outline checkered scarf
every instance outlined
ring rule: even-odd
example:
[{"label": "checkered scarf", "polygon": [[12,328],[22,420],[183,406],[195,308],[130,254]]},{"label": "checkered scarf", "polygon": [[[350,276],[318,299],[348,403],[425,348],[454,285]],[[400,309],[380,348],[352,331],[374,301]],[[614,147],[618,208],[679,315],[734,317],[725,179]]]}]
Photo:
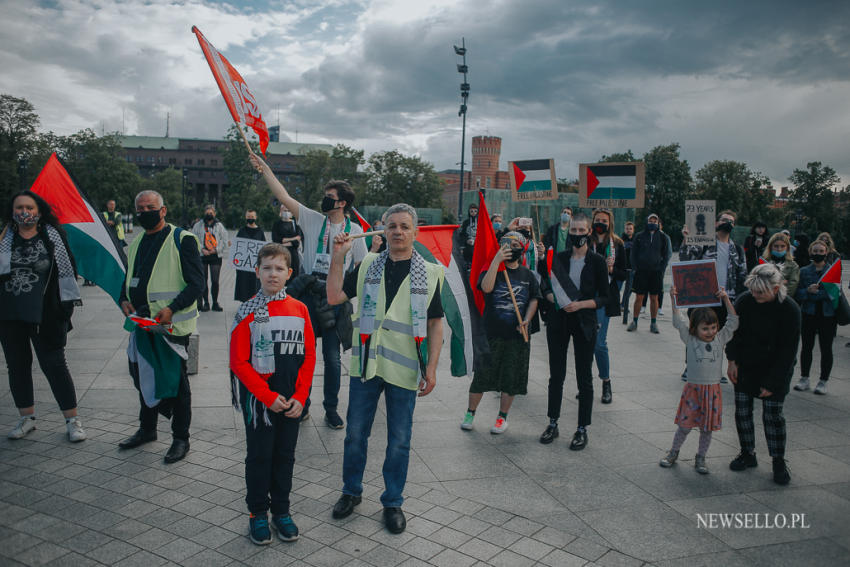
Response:
[{"label": "checkered scarf", "polygon": [[[411,311],[414,333],[414,338],[418,347],[426,336],[427,330],[427,271],[424,258],[414,249],[411,259],[410,276]],[[364,345],[375,329],[375,319],[377,311],[377,300],[379,296],[384,270],[389,253],[388,249],[379,254],[377,258],[370,264],[364,279],[363,295],[360,322],[360,335],[361,345]],[[367,361],[368,355],[364,352],[361,356],[362,361]]]},{"label": "checkered scarf", "polygon": [[[44,227],[53,248],[53,258],[57,266],[60,296],[60,301],[72,301],[77,305],[82,305],[81,296],[73,266],[67,249],[57,229],[47,223]],[[11,266],[11,250],[15,231],[7,226],[0,241],[0,275],[10,274]]]},{"label": "checkered scarf", "polygon": [[[261,289],[256,295],[241,305],[236,314],[231,330],[231,334],[238,324],[253,312],[254,319],[251,331],[252,350],[251,365],[260,374],[269,374],[275,371],[274,349],[257,349],[258,344],[268,344],[272,342],[268,304],[273,301],[286,299],[286,293],[285,288],[272,296],[266,296]],[[261,414],[266,425],[271,425],[266,408],[260,401],[243,386],[234,373],[231,372],[231,385],[232,403],[235,408],[243,411],[248,424],[253,422],[255,429]],[[243,387],[246,399],[241,399]]]}]

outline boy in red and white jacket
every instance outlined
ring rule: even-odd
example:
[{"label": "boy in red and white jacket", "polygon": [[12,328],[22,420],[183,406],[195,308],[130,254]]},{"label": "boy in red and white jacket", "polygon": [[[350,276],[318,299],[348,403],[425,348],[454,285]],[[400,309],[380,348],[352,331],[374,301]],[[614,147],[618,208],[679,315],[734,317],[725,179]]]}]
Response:
[{"label": "boy in red and white jacket", "polygon": [[262,289],[238,309],[230,339],[230,364],[234,406],[242,411],[246,427],[247,456],[246,461],[246,501],[250,514],[250,539],[261,546],[272,542],[267,512],[271,509],[272,523],[283,541],[298,540],[299,532],[290,515],[289,502],[295,453],[301,413],[310,391],[316,359],[315,340],[307,308],[303,303],[286,295],[284,287],[292,272],[290,253],[283,245],[274,243],[263,246],[258,255],[256,271]]}]

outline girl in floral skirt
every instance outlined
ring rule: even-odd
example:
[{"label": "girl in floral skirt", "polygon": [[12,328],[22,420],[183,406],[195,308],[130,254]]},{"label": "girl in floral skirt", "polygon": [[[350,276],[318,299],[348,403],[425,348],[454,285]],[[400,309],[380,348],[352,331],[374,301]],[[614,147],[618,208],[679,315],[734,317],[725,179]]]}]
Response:
[{"label": "girl in floral skirt", "polygon": [[675,308],[677,290],[673,287],[670,292],[673,305],[673,326],[679,330],[680,336],[687,348],[687,382],[684,386],[674,422],[678,425],[670,451],[660,462],[660,466],[667,468],[673,466],[678,458],[680,448],[692,428],[700,429],[699,447],[695,460],[695,469],[702,474],[708,474],[705,458],[711,439],[712,432],[721,429],[722,409],[722,395],[720,381],[724,348],[738,326],[738,317],[728,296],[722,287],[717,293],[717,297],[725,304],[728,314],[725,324],[721,329],[714,309],[706,307],[696,308],[691,312],[689,321]]}]

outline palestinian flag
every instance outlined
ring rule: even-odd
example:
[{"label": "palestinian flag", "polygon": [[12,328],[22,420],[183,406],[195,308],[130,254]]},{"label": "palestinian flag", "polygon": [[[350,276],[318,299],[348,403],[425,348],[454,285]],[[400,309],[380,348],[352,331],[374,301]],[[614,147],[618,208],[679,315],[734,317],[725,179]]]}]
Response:
[{"label": "palestinian flag", "polygon": [[70,251],[74,257],[79,275],[86,279],[94,282],[110,295],[117,305],[125,279],[127,262],[121,245],[117,241],[114,232],[106,225],[104,217],[97,213],[89,200],[75,183],[54,152],[35,181],[31,189],[48,202],[66,233]]},{"label": "palestinian flag", "polygon": [[[356,220],[361,227],[364,233],[372,230],[372,227],[365,218],[361,216],[359,212],[352,205],[351,211],[354,215]],[[365,242],[367,250],[370,250],[372,245],[372,237],[370,236],[365,237],[366,242]]]},{"label": "palestinian flag", "polygon": [[841,295],[841,282],[842,278],[841,269],[841,260],[838,259],[827,269],[821,277],[818,283],[822,284],[823,287],[830,297],[834,308],[838,307],[840,295]]},{"label": "palestinian flag", "polygon": [[480,318],[469,300],[468,287],[462,272],[463,258],[461,244],[456,236],[458,225],[429,225],[419,227],[419,233],[414,246],[426,261],[442,265],[445,270],[445,281],[440,293],[447,323],[451,331],[450,349],[451,361],[451,372],[453,376],[463,376],[472,373],[474,356],[473,339],[474,334],[473,325],[477,330],[480,325]]},{"label": "palestinian flag", "polygon": [[551,159],[536,159],[534,160],[527,160],[510,162],[510,171],[512,172],[517,194],[519,199],[523,200],[534,198],[542,192],[547,194],[551,192],[555,186],[555,178]]},{"label": "palestinian flag", "polygon": [[611,165],[598,164],[587,166],[587,199],[604,200],[631,200],[636,198],[637,170],[636,165]]}]

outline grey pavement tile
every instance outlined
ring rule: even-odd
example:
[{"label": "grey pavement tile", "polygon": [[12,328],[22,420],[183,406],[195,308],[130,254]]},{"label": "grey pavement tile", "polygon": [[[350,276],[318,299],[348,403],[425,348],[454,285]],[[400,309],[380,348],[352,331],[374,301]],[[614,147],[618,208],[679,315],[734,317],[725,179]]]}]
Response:
[{"label": "grey pavement tile", "polygon": [[438,530],[441,526],[436,523],[421,517],[408,518],[407,525],[407,531],[415,535],[426,537]]},{"label": "grey pavement tile", "polygon": [[359,557],[366,553],[380,544],[365,537],[355,534],[350,534],[332,544],[335,549],[353,557]]},{"label": "grey pavement tile", "polygon": [[270,545],[261,550],[250,558],[250,565],[254,567],[283,567],[287,565],[292,564],[295,560],[281,551]]},{"label": "grey pavement tile", "polygon": [[426,537],[428,539],[435,542],[450,548],[458,548],[463,544],[472,539],[472,536],[453,528],[447,526],[439,529]]},{"label": "grey pavement tile", "polygon": [[531,536],[536,533],[544,527],[544,525],[520,516],[515,516],[502,526],[507,529],[521,534],[527,536]]},{"label": "grey pavement tile", "polygon": [[508,549],[520,555],[531,559],[538,560],[547,555],[555,548],[550,545],[537,540],[526,537],[525,536],[511,545]]},{"label": "grey pavement tile", "polygon": [[327,545],[332,545],[349,535],[349,532],[342,528],[329,523],[322,523],[310,529],[310,537]]},{"label": "grey pavement tile", "polygon": [[595,561],[608,552],[609,548],[596,543],[584,538],[577,538],[565,546],[563,549],[570,554],[578,556],[590,561]]},{"label": "grey pavement tile", "polygon": [[583,557],[569,553],[563,550],[556,549],[540,560],[540,563],[552,567],[581,567],[588,564],[587,559]]},{"label": "grey pavement tile", "polygon": [[233,563],[233,559],[212,549],[205,549],[205,550],[183,561],[182,564],[185,567],[225,567]]},{"label": "grey pavement tile", "polygon": [[644,561],[634,558],[614,550],[611,550],[600,558],[595,561],[596,564],[606,567],[641,567],[644,563]]},{"label": "grey pavement tile", "polygon": [[447,525],[459,518],[462,514],[441,506],[433,506],[424,513],[420,514],[421,517],[435,522],[442,525]]},{"label": "grey pavement tile", "polygon": [[388,547],[395,549],[400,549],[408,542],[419,536],[406,531],[400,534],[392,534],[381,526],[382,528],[369,536],[370,539]]},{"label": "grey pavement tile", "polygon": [[752,564],[741,551],[727,551],[700,555],[686,555],[688,556],[672,559],[660,560],[652,563],[658,567],[716,567],[719,565],[726,567],[750,567]]},{"label": "grey pavement tile", "polygon": [[476,536],[488,529],[490,525],[476,518],[468,516],[464,516],[449,525],[453,528],[471,536]]},{"label": "grey pavement tile", "polygon": [[155,527],[149,530],[129,539],[128,541],[139,548],[154,552],[163,546],[178,538],[173,534]]},{"label": "grey pavement tile", "polygon": [[165,558],[144,550],[140,550],[135,553],[113,564],[116,567],[155,567],[165,565],[169,560]]},{"label": "grey pavement tile", "polygon": [[96,549],[116,540],[102,533],[91,530],[85,530],[63,542],[63,546],[83,554],[87,554],[91,550]]},{"label": "grey pavement tile", "polygon": [[471,557],[484,561],[488,560],[502,551],[503,547],[477,538],[473,538],[458,546],[453,545],[449,547]]},{"label": "grey pavement tile", "polygon": [[[197,534],[184,536],[189,539],[207,548],[213,549],[237,536],[234,533],[216,525],[209,525],[211,526]],[[243,533],[247,535],[248,531],[247,520],[244,525]]]},{"label": "grey pavement tile", "polygon": [[[255,544],[247,537],[238,537],[238,536],[216,547],[216,551],[232,558],[235,560],[244,561],[248,560],[254,555],[260,551],[263,547]],[[272,533],[274,538],[274,529]]]},{"label": "grey pavement tile", "polygon": [[392,567],[401,564],[410,559],[410,556],[396,549],[382,545],[377,545],[362,555],[360,559],[371,565],[378,567]]},{"label": "grey pavement tile", "polygon": [[283,546],[279,549],[289,556],[296,560],[296,564],[301,564],[303,559],[321,549],[327,547],[316,540],[309,537],[301,536],[297,542],[293,545]]},{"label": "grey pavement tile", "polygon": [[439,567],[468,567],[475,563],[476,559],[452,549],[446,549],[429,559],[430,563]]},{"label": "grey pavement tile", "polygon": [[45,564],[46,567],[100,567],[102,564],[90,558],[74,552],[68,552]]},{"label": "grey pavement tile", "polygon": [[158,507],[150,513],[137,519],[154,527],[160,528],[164,528],[176,522],[186,518],[186,515],[167,508]]},{"label": "grey pavement tile", "polygon": [[399,567],[427,567],[431,565],[431,564],[421,560],[417,558],[410,558],[399,564]]},{"label": "grey pavement tile", "polygon": [[402,552],[422,560],[428,560],[447,548],[439,544],[432,542],[421,537],[417,537],[408,541],[399,548]]},{"label": "grey pavement tile", "polygon": [[510,550],[505,550],[489,560],[489,563],[495,567],[529,567],[535,564],[535,560],[520,555]]},{"label": "grey pavement tile", "polygon": [[477,535],[478,538],[491,543],[504,547],[508,547],[523,536],[515,532],[507,530],[500,526],[489,526],[488,528]]},{"label": "grey pavement tile", "polygon": [[104,545],[98,547],[87,552],[87,556],[100,562],[109,565],[116,563],[122,559],[131,555],[138,551],[138,547],[124,541],[114,540]]},{"label": "grey pavement tile", "polygon": [[303,559],[305,562],[316,567],[335,567],[347,564],[352,560],[352,557],[336,550],[330,547],[323,547]]},{"label": "grey pavement tile", "polygon": [[343,528],[360,535],[368,537],[383,529],[383,525],[379,522],[367,517],[359,515],[353,515],[343,521],[336,524]]},{"label": "grey pavement tile", "polygon": [[850,556],[845,548],[828,539],[823,538],[799,542],[753,547],[739,551],[754,567],[788,567],[813,564],[814,557],[818,564],[834,566],[845,566],[850,565]]},{"label": "grey pavement tile", "polygon": [[129,518],[101,530],[101,531],[106,534],[117,539],[126,540],[130,539],[152,529],[150,525]]},{"label": "grey pavement tile", "polygon": [[0,553],[10,558],[15,557],[26,550],[41,544],[43,540],[32,535],[19,532],[15,532],[0,541]]}]

